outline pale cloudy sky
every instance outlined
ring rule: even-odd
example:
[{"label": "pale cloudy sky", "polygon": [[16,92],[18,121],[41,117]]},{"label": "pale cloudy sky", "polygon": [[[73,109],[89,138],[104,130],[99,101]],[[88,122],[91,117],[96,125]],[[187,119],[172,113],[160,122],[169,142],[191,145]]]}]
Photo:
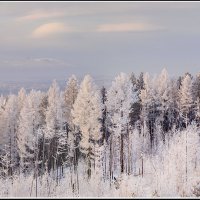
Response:
[{"label": "pale cloudy sky", "polygon": [[170,75],[178,75],[183,73],[189,71],[193,74],[200,71],[200,2],[0,2],[0,80],[24,80],[63,79],[72,74],[79,76],[89,73],[95,76],[114,76],[121,71],[129,73],[133,71],[137,74],[142,71],[147,71],[153,74],[160,72],[163,67],[167,69]]}]

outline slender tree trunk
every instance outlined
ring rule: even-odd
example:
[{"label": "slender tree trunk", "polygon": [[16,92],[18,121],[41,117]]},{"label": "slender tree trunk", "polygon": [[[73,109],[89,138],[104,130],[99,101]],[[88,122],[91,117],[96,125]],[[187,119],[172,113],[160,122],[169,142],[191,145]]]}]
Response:
[{"label": "slender tree trunk", "polygon": [[142,178],[143,176],[143,154],[142,156]]},{"label": "slender tree trunk", "polygon": [[12,178],[12,140],[11,142],[12,139],[10,135],[10,162],[9,169],[10,173],[9,173],[11,176]]},{"label": "slender tree trunk", "polygon": [[112,150],[113,146],[112,148],[113,144],[112,146],[113,140],[113,133],[111,134],[110,143],[110,154],[109,165],[110,179],[110,184],[112,179],[113,179],[113,175],[112,177],[113,173],[112,171],[113,167],[113,148]]},{"label": "slender tree trunk", "polygon": [[120,150],[120,154],[121,166],[121,173],[125,172],[124,171],[124,154],[123,156],[124,150],[124,136],[122,133],[120,138],[121,140],[121,145],[119,146],[121,146]]},{"label": "slender tree trunk", "polygon": [[94,170],[95,172],[96,164],[96,147],[94,143]]},{"label": "slender tree trunk", "polygon": [[[143,120],[143,129],[142,142],[142,150],[143,151],[144,151],[144,142],[145,132],[144,131],[145,123]],[[143,173],[144,169],[143,168],[144,168],[143,161],[143,153],[144,152],[142,152],[142,176],[143,178]]]},{"label": "slender tree trunk", "polygon": [[56,155],[55,159],[54,163],[55,161],[56,175],[56,180],[58,186],[59,179],[59,175],[58,171],[59,163],[58,150],[58,139],[56,138],[55,146],[56,150]]},{"label": "slender tree trunk", "polygon": [[[77,138],[75,135],[75,141],[74,139],[75,143],[73,151],[74,157],[73,155],[74,167],[74,172],[76,176],[76,190],[78,194],[79,192],[79,185],[78,170],[78,151],[77,142]],[[74,132],[75,132],[75,125],[73,128]]]},{"label": "slender tree trunk", "polygon": [[74,195],[74,187],[72,173],[73,173],[72,170],[72,166],[70,162],[70,179],[72,192]]},{"label": "slender tree trunk", "polygon": [[43,145],[42,150],[43,148],[42,153],[42,174],[44,174],[44,161],[45,163],[44,157],[45,151],[44,153],[45,149],[45,141],[44,132],[43,135]]},{"label": "slender tree trunk", "polygon": [[[77,191],[79,194],[79,181],[78,170],[76,170],[76,173],[77,177],[76,175],[77,181]],[[78,164],[77,167],[78,169]]]},{"label": "slender tree trunk", "polygon": [[87,155],[87,159],[88,169],[87,168],[88,179],[92,178],[91,177],[91,147],[89,147],[89,151]]},{"label": "slender tree trunk", "polygon": [[106,149],[107,151],[106,144],[106,140],[104,140],[104,168],[103,172],[104,180],[106,179],[107,173],[107,153]]},{"label": "slender tree trunk", "polygon": [[38,190],[38,134],[37,132],[37,136],[36,143],[37,141],[36,146],[36,159],[35,163],[36,167],[35,171],[36,175],[35,173],[36,177],[36,196],[37,198]]},{"label": "slender tree trunk", "polygon": [[[188,174],[187,161],[187,156],[188,152],[187,141],[188,137],[187,139],[187,129],[186,131],[186,183],[187,185],[187,180],[188,176],[187,178]],[[186,116],[186,129],[187,127],[187,114]]]},{"label": "slender tree trunk", "polygon": [[128,135],[127,133],[128,147],[128,175],[130,175],[130,142],[129,138],[130,140],[129,133],[129,128],[127,123],[127,131]]}]

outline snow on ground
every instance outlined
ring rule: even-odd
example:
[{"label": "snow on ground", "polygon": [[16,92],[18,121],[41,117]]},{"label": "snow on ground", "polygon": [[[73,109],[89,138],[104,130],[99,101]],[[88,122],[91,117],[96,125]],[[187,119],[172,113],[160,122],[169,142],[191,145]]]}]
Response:
[{"label": "snow on ground", "polygon": [[[174,139],[173,145],[166,149],[164,149],[161,156],[156,155],[144,158],[144,175],[129,175],[123,174],[116,177],[116,181],[107,179],[105,180],[97,174],[93,174],[90,180],[88,180],[84,170],[85,170],[84,163],[79,163],[78,170],[78,182],[77,179],[77,175],[70,172],[68,167],[64,171],[64,176],[57,183],[56,176],[56,172],[51,173],[50,175],[47,173],[37,179],[37,197],[187,197],[185,196],[194,197],[200,195],[200,164],[194,167],[193,164],[188,164],[188,178],[186,183],[185,178],[185,156],[182,151],[185,147],[182,141],[187,130],[177,135]],[[0,179],[0,197],[36,197],[36,181],[34,178],[33,174],[26,176],[22,175],[14,176],[13,179]],[[194,155],[192,152],[193,146],[195,149],[195,133],[191,133],[193,137],[190,142],[188,153],[190,158],[193,159]]]}]

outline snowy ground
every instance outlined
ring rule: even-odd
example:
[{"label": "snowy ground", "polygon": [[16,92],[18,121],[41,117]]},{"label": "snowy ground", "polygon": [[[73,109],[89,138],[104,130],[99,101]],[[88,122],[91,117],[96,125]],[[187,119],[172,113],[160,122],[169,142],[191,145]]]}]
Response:
[{"label": "snowy ground", "polygon": [[[163,177],[157,178],[151,174],[143,177],[127,176],[123,176],[123,180],[119,184],[119,188],[116,187],[117,184],[113,182],[111,186],[109,181],[100,181],[93,177],[89,182],[84,179],[82,179],[80,175],[79,181],[80,181],[79,187],[79,191],[73,192],[70,181],[67,177],[63,179],[57,184],[55,180],[51,179],[48,177],[44,177],[38,180],[38,184],[37,197],[172,197],[195,196],[193,193],[193,186],[189,183],[186,193],[182,190],[178,191],[176,187],[172,185],[169,185],[169,181]],[[16,177],[13,181],[9,180],[1,180],[0,197],[36,197],[36,192],[35,181],[32,176],[26,178],[22,177]]]},{"label": "snowy ground", "polygon": [[[194,126],[189,126],[188,128],[176,134],[173,139],[168,145],[159,147],[161,150],[154,155],[148,155],[144,156],[144,175],[135,173],[130,175],[120,174],[116,177],[117,181],[114,180],[110,181],[109,178],[103,178],[101,170],[93,173],[91,179],[88,180],[85,172],[86,166],[81,162],[79,163],[78,170],[78,177],[77,174],[70,173],[69,168],[65,168],[63,177],[57,181],[56,178],[56,172],[50,174],[45,174],[37,179],[37,188],[36,185],[36,181],[32,174],[25,177],[21,175],[14,176],[13,179],[0,179],[0,196],[3,197],[80,197],[200,197],[200,163],[199,154],[200,150],[199,139],[199,130]],[[187,162],[186,162],[185,146],[186,148],[185,137],[187,133],[188,137],[187,146]],[[136,164],[136,168],[140,168],[140,159]]]}]

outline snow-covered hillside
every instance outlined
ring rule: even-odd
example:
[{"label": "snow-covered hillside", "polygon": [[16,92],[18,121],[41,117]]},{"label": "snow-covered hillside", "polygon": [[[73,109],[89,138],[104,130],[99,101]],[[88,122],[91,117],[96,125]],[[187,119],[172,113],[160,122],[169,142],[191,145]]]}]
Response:
[{"label": "snow-covered hillside", "polygon": [[200,75],[193,76],[187,73],[177,79],[169,77],[167,72],[164,68],[159,75],[153,77],[147,73],[142,73],[137,77],[133,74],[119,73],[112,82],[93,79],[89,74],[80,80],[75,75],[71,76],[65,84],[59,85],[55,79],[47,90],[26,90],[22,87],[18,93],[3,94],[0,98],[0,196],[5,197],[98,197],[200,197],[200,191]]}]

